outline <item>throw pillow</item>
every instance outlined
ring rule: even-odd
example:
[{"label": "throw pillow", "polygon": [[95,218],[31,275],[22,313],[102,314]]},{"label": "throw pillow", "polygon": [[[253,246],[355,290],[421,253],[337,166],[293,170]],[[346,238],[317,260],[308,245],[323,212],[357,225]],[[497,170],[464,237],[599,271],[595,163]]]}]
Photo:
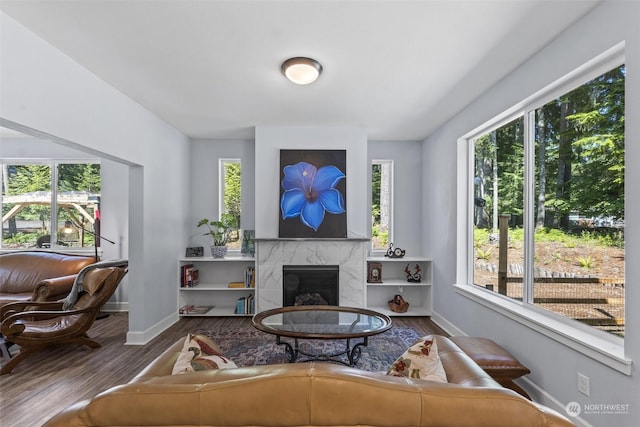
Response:
[{"label": "throw pillow", "polygon": [[425,339],[413,345],[395,361],[393,363],[387,374],[395,376],[402,376],[419,379],[442,382],[447,382],[446,374],[438,354],[436,342],[432,337],[426,337]]},{"label": "throw pillow", "polygon": [[175,363],[172,371],[172,375],[214,369],[237,368],[236,364],[229,359],[224,357],[215,342],[208,337],[201,335],[188,334],[185,340],[182,350]]}]

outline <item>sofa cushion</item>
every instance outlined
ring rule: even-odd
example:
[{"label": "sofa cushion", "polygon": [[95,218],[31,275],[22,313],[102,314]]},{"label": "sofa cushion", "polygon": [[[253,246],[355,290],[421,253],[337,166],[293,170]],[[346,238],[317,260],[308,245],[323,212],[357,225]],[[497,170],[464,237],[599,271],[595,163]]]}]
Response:
[{"label": "sofa cushion", "polygon": [[447,382],[445,371],[439,357],[436,341],[432,337],[428,336],[413,345],[394,362],[387,373],[388,375],[399,376],[442,382]]},{"label": "sofa cushion", "polygon": [[188,334],[185,340],[182,350],[177,359],[172,371],[172,375],[214,369],[224,369],[237,367],[234,362],[229,359],[224,357],[215,342],[206,336],[200,335]]}]

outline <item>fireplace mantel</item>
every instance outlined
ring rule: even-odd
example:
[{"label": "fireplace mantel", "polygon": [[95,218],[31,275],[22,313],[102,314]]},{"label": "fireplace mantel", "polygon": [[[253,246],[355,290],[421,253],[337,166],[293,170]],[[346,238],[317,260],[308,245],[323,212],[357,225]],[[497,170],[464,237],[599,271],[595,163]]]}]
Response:
[{"label": "fireplace mantel", "polygon": [[367,238],[330,238],[326,239],[292,238],[256,238],[256,273],[257,277],[256,302],[259,311],[282,307],[283,295],[282,273],[283,265],[339,265],[339,306],[365,307],[366,265],[366,258],[371,240]]},{"label": "fireplace mantel", "polygon": [[368,242],[371,240],[368,238],[358,238],[349,237],[345,238],[255,238],[254,240],[257,242],[284,242],[291,241],[295,242],[304,241],[310,241],[319,242],[323,241],[330,242]]}]

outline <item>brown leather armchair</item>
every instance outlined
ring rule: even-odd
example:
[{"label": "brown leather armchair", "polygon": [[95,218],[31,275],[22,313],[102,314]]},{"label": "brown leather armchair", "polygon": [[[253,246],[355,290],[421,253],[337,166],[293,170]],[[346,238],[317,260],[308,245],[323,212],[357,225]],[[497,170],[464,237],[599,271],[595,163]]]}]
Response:
[{"label": "brown leather armchair", "polygon": [[85,345],[93,349],[102,346],[86,334],[93,324],[100,310],[113,294],[118,285],[127,272],[128,261],[104,261],[83,268],[75,280],[72,291],[64,301],[52,302],[19,302],[7,304],[0,308],[1,323],[0,330],[5,340],[20,346],[20,352],[11,358],[0,371],[0,375],[10,373],[18,363],[32,354],[60,344],[78,344]]}]

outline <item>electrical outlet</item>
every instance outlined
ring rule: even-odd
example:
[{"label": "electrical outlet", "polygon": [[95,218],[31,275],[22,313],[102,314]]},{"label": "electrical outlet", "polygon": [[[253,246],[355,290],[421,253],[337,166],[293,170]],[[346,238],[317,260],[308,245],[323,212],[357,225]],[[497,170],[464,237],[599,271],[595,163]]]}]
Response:
[{"label": "electrical outlet", "polygon": [[583,374],[579,373],[577,374],[578,382],[578,391],[587,396],[590,396],[590,388],[589,377]]}]

